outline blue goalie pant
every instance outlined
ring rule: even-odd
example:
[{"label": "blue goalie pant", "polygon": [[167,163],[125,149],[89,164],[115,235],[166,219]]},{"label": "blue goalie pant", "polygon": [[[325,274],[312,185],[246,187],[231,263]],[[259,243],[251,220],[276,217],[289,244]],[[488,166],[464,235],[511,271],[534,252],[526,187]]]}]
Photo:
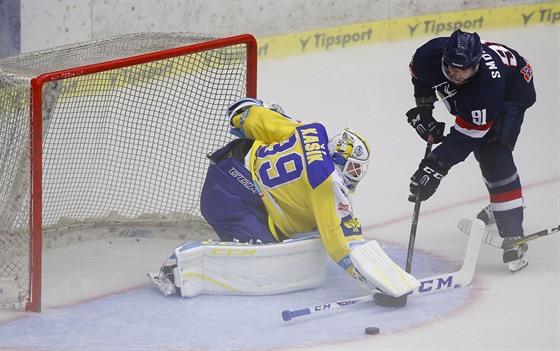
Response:
[{"label": "blue goalie pant", "polygon": [[208,168],[206,177],[201,194],[200,207],[202,215],[213,228],[222,241],[256,242],[259,240],[263,243],[276,242],[268,226],[268,214],[256,188],[253,184],[251,174],[243,163],[245,155],[251,147],[253,140],[247,139],[236,139],[208,156],[212,162]]}]

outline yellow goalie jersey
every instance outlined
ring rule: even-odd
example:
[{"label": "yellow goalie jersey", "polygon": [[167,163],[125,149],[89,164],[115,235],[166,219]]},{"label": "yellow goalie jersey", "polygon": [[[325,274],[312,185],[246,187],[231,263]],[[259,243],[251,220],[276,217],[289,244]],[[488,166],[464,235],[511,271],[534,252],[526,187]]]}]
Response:
[{"label": "yellow goalie jersey", "polygon": [[360,222],[353,215],[349,191],[336,170],[328,149],[329,138],[324,126],[320,123],[302,124],[286,117],[279,113],[264,107],[255,106],[241,114],[236,115],[231,122],[235,128],[239,128],[247,137],[255,140],[249,155],[249,168],[269,215],[269,225],[278,240],[274,225],[286,236],[290,237],[297,233],[307,232],[318,229],[324,245],[330,257],[349,273],[353,274],[353,265],[349,255],[352,248],[364,243]]}]

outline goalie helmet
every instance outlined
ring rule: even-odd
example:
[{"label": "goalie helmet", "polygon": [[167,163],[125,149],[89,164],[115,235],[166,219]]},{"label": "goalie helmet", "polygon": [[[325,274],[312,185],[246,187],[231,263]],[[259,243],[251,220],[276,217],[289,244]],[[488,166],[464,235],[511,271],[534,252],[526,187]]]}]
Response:
[{"label": "goalie helmet", "polygon": [[[447,79],[452,82],[458,84],[458,83],[462,84],[473,78],[478,69],[482,54],[482,44],[479,36],[476,32],[472,33],[464,32],[458,29],[452,33],[444,48],[442,58],[442,70]],[[450,71],[450,67],[460,70],[467,71],[459,81]]]},{"label": "goalie helmet", "polygon": [[371,151],[369,146],[363,137],[349,128],[345,128],[343,132],[330,139],[329,144],[329,148],[335,167],[342,177],[348,189],[353,193],[359,181],[366,175],[368,167]]}]

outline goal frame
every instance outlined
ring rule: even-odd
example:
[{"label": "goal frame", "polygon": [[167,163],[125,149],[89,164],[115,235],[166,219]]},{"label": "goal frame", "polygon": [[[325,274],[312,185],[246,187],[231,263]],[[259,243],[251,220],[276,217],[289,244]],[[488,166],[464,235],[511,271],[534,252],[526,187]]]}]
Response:
[{"label": "goal frame", "polygon": [[248,97],[256,97],[257,87],[257,67],[258,49],[256,40],[250,33],[234,36],[136,56],[46,73],[39,75],[31,80],[30,110],[30,174],[31,178],[30,191],[30,209],[29,268],[29,292],[28,299],[25,305],[25,311],[41,312],[42,270],[42,170],[42,143],[43,137],[42,110],[43,98],[42,93],[43,85],[49,82],[67,78],[102,72],[132,65],[145,63],[229,46],[243,44],[247,45],[247,82],[246,93]]}]

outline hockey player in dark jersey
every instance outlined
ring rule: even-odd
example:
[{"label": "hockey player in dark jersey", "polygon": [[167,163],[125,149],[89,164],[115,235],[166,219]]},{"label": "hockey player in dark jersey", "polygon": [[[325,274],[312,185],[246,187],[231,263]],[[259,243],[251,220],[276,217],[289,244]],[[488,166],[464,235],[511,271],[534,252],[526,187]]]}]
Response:
[{"label": "hockey player in dark jersey", "polygon": [[[501,237],[523,237],[523,208],[522,187],[512,153],[520,131],[526,109],[534,104],[536,97],[533,81],[533,71],[528,61],[513,49],[502,44],[481,40],[478,34],[457,30],[449,36],[432,39],[416,50],[410,64],[416,107],[407,112],[408,122],[424,140],[428,140],[430,135],[438,146],[425,158],[411,178],[410,188],[412,201],[419,197],[423,201],[432,196],[452,166],[464,161],[472,151],[479,164],[484,181],[490,196],[490,205],[484,208],[478,215],[487,225],[495,222]],[[525,255],[528,246],[524,244],[518,247],[504,250],[503,259],[512,273],[528,265]],[[450,113],[455,116],[455,123],[445,136],[445,124],[434,119],[432,112],[438,98],[443,101]]]}]

